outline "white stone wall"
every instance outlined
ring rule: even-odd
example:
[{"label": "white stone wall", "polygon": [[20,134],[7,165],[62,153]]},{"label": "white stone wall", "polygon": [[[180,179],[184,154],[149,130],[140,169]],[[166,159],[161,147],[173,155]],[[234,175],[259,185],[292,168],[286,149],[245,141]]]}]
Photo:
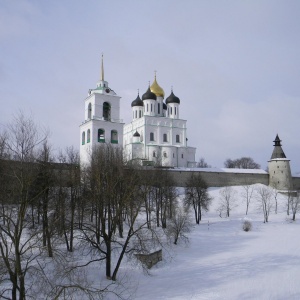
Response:
[{"label": "white stone wall", "polygon": [[287,190],[292,189],[292,178],[291,173],[290,164],[288,159],[282,159],[278,158],[269,161],[268,164],[270,180],[270,186],[280,190]]}]

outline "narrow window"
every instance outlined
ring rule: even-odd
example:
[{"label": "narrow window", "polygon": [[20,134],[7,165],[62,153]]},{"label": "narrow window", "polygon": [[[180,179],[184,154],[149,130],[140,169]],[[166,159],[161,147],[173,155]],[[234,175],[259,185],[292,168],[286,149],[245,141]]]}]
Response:
[{"label": "narrow window", "polygon": [[177,110],[175,106],[175,116],[177,114]]},{"label": "narrow window", "polygon": [[163,134],[163,142],[167,142],[168,141],[167,138],[167,134]]},{"label": "narrow window", "polygon": [[137,109],[135,112],[135,118],[137,118]]},{"label": "narrow window", "polygon": [[172,106],[170,109],[171,113],[172,116]]},{"label": "narrow window", "polygon": [[141,118],[141,110],[139,110],[139,118]]},{"label": "narrow window", "polygon": [[90,143],[90,129],[88,129],[87,132],[87,143]]},{"label": "narrow window", "polygon": [[173,159],[175,156],[173,152],[173,154]]},{"label": "narrow window", "polygon": [[150,141],[154,141],[154,133],[152,131],[150,134]]},{"label": "narrow window", "polygon": [[90,102],[88,105],[88,119],[91,119],[92,111],[92,107]]},{"label": "narrow window", "polygon": [[148,111],[149,106],[148,108],[148,102],[147,105],[147,113],[149,110]]},{"label": "narrow window", "polygon": [[183,158],[184,156],[182,153],[181,157]]},{"label": "narrow window", "polygon": [[158,103],[158,114],[160,114],[160,103]]},{"label": "narrow window", "polygon": [[176,135],[176,143],[180,143],[180,136],[178,135]]},{"label": "narrow window", "polygon": [[166,159],[167,157],[167,153],[165,152],[164,151],[163,155]]},{"label": "narrow window", "polygon": [[111,143],[114,144],[118,144],[118,132],[116,130],[112,130],[111,133]]},{"label": "narrow window", "polygon": [[98,129],[98,142],[103,143],[105,143],[105,130],[103,129]]},{"label": "narrow window", "polygon": [[156,153],[157,152],[153,151],[153,157],[156,157]]},{"label": "narrow window", "polygon": [[151,103],[151,105],[151,111],[152,113],[152,109],[153,107]]},{"label": "narrow window", "polygon": [[85,143],[85,132],[82,132],[82,145],[86,144]]}]

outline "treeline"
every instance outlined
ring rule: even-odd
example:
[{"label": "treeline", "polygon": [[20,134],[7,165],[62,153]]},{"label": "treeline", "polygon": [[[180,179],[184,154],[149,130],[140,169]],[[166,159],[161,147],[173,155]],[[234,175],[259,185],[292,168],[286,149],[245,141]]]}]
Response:
[{"label": "treeline", "polygon": [[[211,200],[208,196],[206,185],[198,175],[193,175],[187,185],[185,201],[179,203],[177,190],[171,177],[167,171],[158,169],[150,173],[140,172],[138,166],[124,160],[122,149],[105,144],[93,151],[90,165],[79,172],[79,154],[71,147],[55,156],[49,144],[47,133],[36,126],[33,121],[20,114],[0,135],[0,298],[12,299],[40,298],[48,298],[52,299],[79,297],[94,299],[100,298],[109,290],[109,281],[101,280],[102,269],[108,280],[116,281],[122,260],[126,256],[131,257],[137,253],[148,253],[161,246],[162,240],[169,240],[176,244],[180,238],[185,239],[190,226],[188,211],[190,207],[194,208],[196,224],[200,222],[203,209],[207,210]],[[90,280],[85,270],[91,263],[99,265],[99,276],[96,283]],[[68,168],[53,168],[53,162],[68,164]]]}]

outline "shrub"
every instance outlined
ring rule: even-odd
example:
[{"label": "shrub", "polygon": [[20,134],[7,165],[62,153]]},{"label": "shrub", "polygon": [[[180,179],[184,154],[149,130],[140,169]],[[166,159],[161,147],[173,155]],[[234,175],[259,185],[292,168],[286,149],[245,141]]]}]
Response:
[{"label": "shrub", "polygon": [[251,231],[252,227],[252,225],[251,221],[247,220],[244,220],[243,225],[243,230],[246,232]]}]

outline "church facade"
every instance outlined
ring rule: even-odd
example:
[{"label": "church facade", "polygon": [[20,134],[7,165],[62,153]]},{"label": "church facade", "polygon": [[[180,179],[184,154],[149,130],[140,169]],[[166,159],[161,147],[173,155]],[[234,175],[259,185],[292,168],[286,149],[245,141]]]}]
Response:
[{"label": "church facade", "polygon": [[180,118],[180,99],[174,95],[173,90],[168,98],[164,99],[164,91],[158,84],[155,76],[153,83],[143,95],[141,100],[140,95],[131,103],[132,111],[132,121],[124,126],[123,144],[125,157],[129,160],[140,160],[143,165],[157,165],[167,167],[195,167],[195,156],[196,148],[187,146],[187,131],[186,120]]},{"label": "church facade", "polygon": [[179,118],[180,112],[180,99],[174,95],[173,90],[168,98],[164,99],[164,91],[158,84],[155,76],[154,82],[142,96],[142,100],[139,96],[131,103],[132,117],[132,121],[124,126],[124,124],[120,118],[120,97],[109,87],[108,82],[104,80],[104,76],[103,57],[102,56],[101,73],[100,79],[95,89],[89,90],[88,96],[85,100],[85,117],[84,121],[80,126],[80,156],[81,164],[88,164],[93,148],[102,143],[123,147],[124,155],[125,159],[129,161],[133,160],[137,161],[144,166],[146,165],[170,167],[196,167],[195,156],[196,148],[187,146],[187,121]]}]

